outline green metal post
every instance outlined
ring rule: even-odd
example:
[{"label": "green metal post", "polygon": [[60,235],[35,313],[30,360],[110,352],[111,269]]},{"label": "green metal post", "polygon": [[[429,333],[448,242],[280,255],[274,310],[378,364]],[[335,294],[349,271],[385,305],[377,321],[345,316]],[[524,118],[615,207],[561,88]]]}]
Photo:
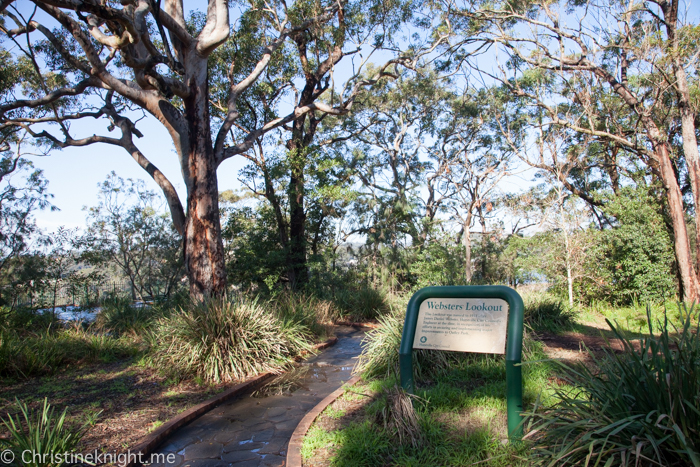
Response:
[{"label": "green metal post", "polygon": [[506,286],[447,286],[443,287],[427,287],[419,290],[411,298],[408,304],[402,337],[399,352],[399,364],[401,384],[406,391],[414,392],[413,365],[412,359],[414,339],[420,305],[427,298],[493,298],[505,300],[509,306],[505,359],[506,363],[506,391],[508,426],[509,439],[514,440],[522,438],[521,414],[523,410],[522,403],[522,377],[521,364],[523,329],[523,319],[524,307],[522,299],[516,291]]}]

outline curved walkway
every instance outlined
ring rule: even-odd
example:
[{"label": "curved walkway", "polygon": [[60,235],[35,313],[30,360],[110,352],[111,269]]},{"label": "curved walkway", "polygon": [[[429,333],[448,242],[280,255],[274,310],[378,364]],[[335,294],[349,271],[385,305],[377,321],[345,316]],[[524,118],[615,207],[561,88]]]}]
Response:
[{"label": "curved walkway", "polygon": [[170,456],[175,461],[152,466],[193,467],[235,466],[239,467],[284,466],[288,442],[297,425],[308,411],[350,378],[355,359],[361,350],[360,344],[365,332],[349,327],[339,327],[336,332],[339,341],[331,348],[305,361],[297,368],[273,380],[255,393],[229,401],[215,408],[176,432],[157,452]]}]

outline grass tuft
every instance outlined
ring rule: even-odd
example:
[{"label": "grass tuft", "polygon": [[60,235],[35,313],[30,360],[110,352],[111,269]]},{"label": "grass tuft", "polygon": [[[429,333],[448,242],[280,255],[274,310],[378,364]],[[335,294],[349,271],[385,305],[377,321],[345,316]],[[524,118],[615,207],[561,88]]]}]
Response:
[{"label": "grass tuft", "polygon": [[597,371],[584,366],[569,367],[562,364],[565,379],[573,386],[556,390],[557,403],[548,407],[537,406],[528,416],[529,437],[536,442],[536,460],[541,465],[555,466],[582,465],[629,466],[633,465],[700,466],[700,325],[691,324],[698,314],[692,308],[689,312],[683,307],[681,325],[676,327],[666,319],[657,323],[658,336],[654,335],[650,310],[647,311],[648,333],[637,339],[629,339],[617,324],[608,324],[625,349],[619,354],[607,349],[599,359],[591,352]]},{"label": "grass tuft", "polygon": [[0,419],[11,436],[7,439],[0,439],[0,445],[5,447],[11,451],[17,461],[22,460],[21,465],[32,467],[49,467],[65,465],[62,456],[66,453],[74,453],[81,439],[89,427],[94,424],[99,413],[95,414],[76,430],[71,430],[65,425],[66,409],[57,417],[53,409],[45,397],[42,410],[35,413],[30,411],[26,404],[16,401],[17,408],[21,415],[10,416],[6,419]]},{"label": "grass tuft", "polygon": [[152,351],[150,364],[182,377],[200,378],[204,381],[217,383],[239,380],[266,371],[278,372],[290,364],[301,351],[310,349],[310,330],[298,322],[282,320],[274,313],[264,308],[256,301],[243,298],[216,298],[193,304],[157,321],[151,335]]}]

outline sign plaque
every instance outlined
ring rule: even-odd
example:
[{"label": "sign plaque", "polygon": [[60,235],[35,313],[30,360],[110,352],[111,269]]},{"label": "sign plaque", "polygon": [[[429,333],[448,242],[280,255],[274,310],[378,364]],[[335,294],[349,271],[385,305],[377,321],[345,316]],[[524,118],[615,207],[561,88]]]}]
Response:
[{"label": "sign plaque", "polygon": [[428,287],[421,289],[412,296],[408,304],[399,353],[399,367],[402,387],[408,391],[413,391],[413,349],[426,349],[481,353],[501,354],[505,356],[506,394],[509,438],[514,439],[522,438],[522,377],[521,364],[524,306],[521,298],[515,290],[504,286],[447,286],[443,287]]},{"label": "sign plaque", "polygon": [[504,354],[506,343],[506,329],[508,313],[508,305],[506,301],[501,299],[469,299],[440,298],[425,300],[420,304],[413,346],[414,349],[433,349],[480,353]]}]

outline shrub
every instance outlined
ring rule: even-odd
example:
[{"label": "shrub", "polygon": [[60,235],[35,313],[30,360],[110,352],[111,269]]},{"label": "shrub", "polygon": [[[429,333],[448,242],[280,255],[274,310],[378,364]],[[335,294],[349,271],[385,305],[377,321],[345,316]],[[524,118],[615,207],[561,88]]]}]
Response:
[{"label": "shrub", "polygon": [[[379,327],[369,332],[362,344],[363,349],[356,366],[356,371],[362,374],[365,378],[383,377],[399,374],[399,349],[404,325],[405,311],[393,311],[388,314],[379,318]],[[415,377],[419,380],[423,380],[435,375],[443,373],[451,368],[455,363],[471,358],[468,353],[440,351],[418,349],[413,352],[413,364]]]},{"label": "shrub", "polygon": [[284,292],[277,295],[267,303],[273,308],[276,313],[278,318],[284,323],[303,326],[308,329],[313,336],[320,337],[324,337],[330,334],[330,327],[340,314],[332,301],[320,299],[312,295],[301,294],[299,293]]},{"label": "shrub", "polygon": [[698,316],[692,311],[683,313],[682,323],[678,328],[665,320],[657,322],[659,337],[653,335],[651,312],[647,309],[649,332],[635,342],[623,335],[619,326],[607,322],[624,347],[621,355],[607,349],[599,359],[592,355],[598,369],[594,371],[583,365],[571,368],[562,365],[565,371],[563,378],[571,384],[557,390],[558,403],[548,408],[537,407],[528,415],[529,435],[536,443],[536,458],[540,465],[631,465],[700,466],[700,325],[691,324]]},{"label": "shrub", "polygon": [[151,334],[152,349],[151,364],[182,377],[198,377],[207,382],[217,382],[237,380],[266,371],[276,372],[290,364],[299,352],[310,349],[307,328],[299,323],[282,321],[275,314],[263,308],[258,302],[240,298],[219,298],[196,303],[185,309],[178,310],[170,316],[159,319]]},{"label": "shrub", "polygon": [[357,288],[340,289],[334,293],[334,300],[344,317],[353,320],[364,321],[376,319],[385,314],[389,311],[386,294],[373,288],[367,284],[362,284]]},{"label": "shrub", "polygon": [[60,325],[59,321],[53,313],[49,311],[44,312],[22,307],[12,309],[5,307],[0,307],[0,329],[23,333],[34,332],[41,332],[52,328],[56,328]]},{"label": "shrub", "polygon": [[[13,452],[16,462],[22,460],[21,465],[31,467],[35,466],[40,467],[59,466],[64,464],[56,454],[70,453],[75,451],[81,439],[89,427],[95,423],[97,414],[76,430],[72,430],[65,426],[66,408],[59,417],[55,417],[54,410],[45,397],[41,412],[31,413],[26,404],[16,401],[17,406],[22,417],[17,414],[15,419],[10,415],[7,420],[1,419],[3,424],[10,434],[9,439],[0,439],[0,445],[3,444]],[[22,454],[27,452],[32,454],[31,462],[24,462]]]},{"label": "shrub", "polygon": [[536,330],[560,331],[570,329],[573,323],[573,312],[565,302],[560,298],[547,293],[529,293],[523,295],[524,307],[524,322]]},{"label": "shrub", "polygon": [[154,316],[154,310],[146,306],[135,307],[130,297],[115,297],[105,300],[102,309],[98,315],[95,323],[100,329],[110,331],[118,335],[127,333],[138,334],[142,332],[148,328],[152,321]]}]

